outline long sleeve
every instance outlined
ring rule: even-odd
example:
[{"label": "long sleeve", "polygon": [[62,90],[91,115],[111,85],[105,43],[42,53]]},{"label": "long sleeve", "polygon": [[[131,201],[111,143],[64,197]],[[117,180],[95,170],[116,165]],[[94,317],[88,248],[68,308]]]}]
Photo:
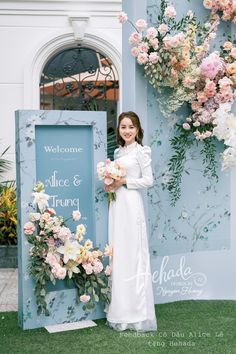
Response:
[{"label": "long sleeve", "polygon": [[138,149],[137,154],[138,162],[139,162],[141,170],[141,177],[137,178],[126,178],[126,184],[128,189],[134,189],[145,188],[149,187],[153,185],[153,176],[151,164],[151,148],[148,146],[142,146]]}]

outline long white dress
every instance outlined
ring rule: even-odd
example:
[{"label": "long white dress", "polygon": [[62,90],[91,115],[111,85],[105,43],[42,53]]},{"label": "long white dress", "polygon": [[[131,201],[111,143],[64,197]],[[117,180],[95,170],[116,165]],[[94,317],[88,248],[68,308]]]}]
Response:
[{"label": "long white dress", "polygon": [[157,331],[157,325],[154,305],[151,275],[149,253],[144,209],[142,197],[139,189],[150,187],[153,183],[153,178],[151,164],[151,149],[147,146],[142,146],[135,142],[125,147],[121,147],[115,150],[115,160],[119,161],[126,169],[126,175],[127,187],[122,186],[116,190],[116,201],[110,203],[109,212],[109,243],[113,248],[113,257],[111,263],[112,272],[111,281],[112,287],[111,302],[107,310],[107,324],[114,329],[120,331],[128,329],[139,331]]}]

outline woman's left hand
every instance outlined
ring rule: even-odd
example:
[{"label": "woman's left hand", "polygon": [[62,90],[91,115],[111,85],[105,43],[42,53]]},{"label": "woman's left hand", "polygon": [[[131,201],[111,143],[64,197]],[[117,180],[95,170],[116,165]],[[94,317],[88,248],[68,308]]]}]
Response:
[{"label": "woman's left hand", "polygon": [[106,189],[110,192],[114,191],[127,182],[125,180],[124,178],[119,179],[121,180],[116,180],[111,184],[109,186],[108,185]]}]

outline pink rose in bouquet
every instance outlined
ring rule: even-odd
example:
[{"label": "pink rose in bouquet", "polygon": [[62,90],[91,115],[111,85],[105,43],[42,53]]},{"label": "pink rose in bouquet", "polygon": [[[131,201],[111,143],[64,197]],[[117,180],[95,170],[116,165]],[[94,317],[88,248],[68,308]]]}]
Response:
[{"label": "pink rose in bouquet", "polygon": [[[104,162],[99,162],[97,165],[97,169],[98,179],[103,180],[105,185],[111,185],[115,180],[119,180],[126,175],[126,171],[124,167],[119,163],[116,161],[112,161],[108,159]],[[114,201],[116,200],[116,196],[115,192],[108,192],[108,201]]]}]

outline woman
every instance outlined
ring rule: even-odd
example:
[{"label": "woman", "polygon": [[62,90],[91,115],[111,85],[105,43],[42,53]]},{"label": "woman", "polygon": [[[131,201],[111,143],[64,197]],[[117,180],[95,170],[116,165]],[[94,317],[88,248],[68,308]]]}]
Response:
[{"label": "woman", "polygon": [[140,124],[139,117],[133,112],[125,112],[119,115],[117,133],[117,141],[120,147],[115,150],[114,156],[117,161],[125,167],[126,171],[126,176],[106,187],[106,191],[116,191],[116,201],[111,201],[109,209],[109,244],[113,247],[112,270],[112,288],[111,301],[107,313],[107,324],[114,329],[120,331],[128,329],[139,331],[155,331],[157,328],[153,298],[150,266],[146,226],[143,202],[139,189],[150,187],[153,183],[153,179],[151,165],[151,149],[147,146],[142,146],[143,131]]}]

